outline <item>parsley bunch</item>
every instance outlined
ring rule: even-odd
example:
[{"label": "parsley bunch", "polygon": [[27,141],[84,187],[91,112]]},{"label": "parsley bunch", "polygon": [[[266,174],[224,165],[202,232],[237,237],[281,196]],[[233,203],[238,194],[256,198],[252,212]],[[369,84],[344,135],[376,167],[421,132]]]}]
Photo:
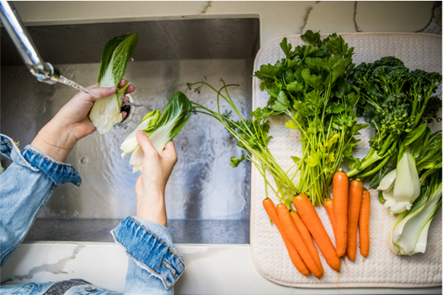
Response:
[{"label": "parsley bunch", "polygon": [[277,115],[284,115],[289,117],[286,127],[297,130],[301,133],[302,151],[302,158],[292,157],[297,167],[292,181],[298,173],[300,177],[296,187],[296,191],[308,195],[314,205],[321,205],[323,201],[329,194],[329,187],[332,183],[333,176],[344,159],[354,163],[358,160],[352,156],[352,150],[359,141],[353,137],[359,134],[359,130],[365,128],[367,124],[358,124],[354,109],[360,98],[359,92],[349,81],[350,75],[354,67],[352,57],[354,48],[349,48],[341,36],[332,34],[321,40],[319,32],[308,31],[300,37],[308,44],[292,48],[285,37],[279,45],[286,56],[274,64],[262,65],[254,75],[262,81],[260,85],[261,90],[266,90],[270,96],[266,107],[260,111],[268,116]]}]

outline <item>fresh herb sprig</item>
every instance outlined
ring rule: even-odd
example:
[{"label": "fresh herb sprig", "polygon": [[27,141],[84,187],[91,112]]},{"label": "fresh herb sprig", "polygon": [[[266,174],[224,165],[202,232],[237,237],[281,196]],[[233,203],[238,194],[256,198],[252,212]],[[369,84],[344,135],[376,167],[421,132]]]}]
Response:
[{"label": "fresh herb sprig", "polygon": [[266,107],[261,112],[267,116],[280,115],[287,115],[290,120],[285,124],[288,128],[297,130],[301,133],[302,151],[302,158],[292,157],[297,165],[296,172],[300,175],[296,188],[297,192],[306,194],[314,205],[320,205],[329,194],[328,189],[332,182],[333,176],[345,158],[352,163],[360,163],[352,154],[352,149],[357,145],[358,141],[354,136],[359,134],[359,130],[365,128],[367,124],[358,124],[354,109],[360,98],[359,91],[348,81],[354,66],[352,58],[355,48],[349,48],[342,37],[336,34],[332,34],[321,40],[319,32],[308,31],[300,37],[308,44],[292,48],[285,37],[279,45],[286,56],[274,64],[262,65],[259,71],[254,72],[254,76],[261,80],[260,88],[267,91],[270,96]]},{"label": "fresh herb sprig", "polygon": [[[227,84],[221,79],[223,86],[217,89],[204,81],[186,84],[188,89],[200,93],[202,87],[207,86],[217,94],[216,103],[218,110],[214,111],[198,103],[192,102],[195,108],[195,113],[202,113],[210,116],[219,121],[236,141],[238,146],[243,150],[243,154],[241,158],[232,157],[230,162],[231,166],[236,167],[244,160],[251,161],[256,167],[264,179],[266,196],[268,199],[268,191],[267,186],[271,188],[276,196],[290,209],[292,197],[296,194],[296,188],[292,181],[285,171],[278,164],[268,148],[268,143],[272,137],[269,134],[270,125],[267,118],[269,114],[267,110],[259,108],[251,112],[249,118],[244,118],[234,103],[228,91],[228,87],[238,85],[232,84]],[[220,107],[220,99],[225,100],[231,108],[231,111],[222,111]],[[275,185],[269,182],[267,178],[267,174],[273,178]],[[240,119],[237,121],[231,119],[233,110],[235,115]]]}]

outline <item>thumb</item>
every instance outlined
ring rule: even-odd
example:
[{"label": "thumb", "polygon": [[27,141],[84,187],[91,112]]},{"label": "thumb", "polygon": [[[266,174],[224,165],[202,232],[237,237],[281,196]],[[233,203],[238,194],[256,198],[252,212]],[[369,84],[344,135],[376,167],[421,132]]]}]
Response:
[{"label": "thumb", "polygon": [[139,145],[142,149],[143,150],[145,155],[159,155],[157,151],[156,151],[148,137],[143,131],[139,130],[136,134],[136,138]]},{"label": "thumb", "polygon": [[91,101],[95,101],[105,97],[107,97],[115,93],[116,91],[116,87],[112,86],[113,87],[109,87],[91,88],[87,89],[94,94],[96,95],[94,96],[86,94],[89,98]]}]

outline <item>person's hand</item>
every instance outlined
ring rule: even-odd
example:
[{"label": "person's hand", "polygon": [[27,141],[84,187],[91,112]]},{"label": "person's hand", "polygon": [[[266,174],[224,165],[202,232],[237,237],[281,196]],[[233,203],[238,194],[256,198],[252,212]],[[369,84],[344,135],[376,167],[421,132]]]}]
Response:
[{"label": "person's hand", "polygon": [[143,131],[138,131],[136,135],[137,140],[144,153],[144,159],[142,169],[142,174],[137,181],[135,191],[137,198],[137,211],[136,216],[140,218],[148,220],[166,226],[167,220],[164,199],[164,195],[166,184],[174,166],[177,161],[177,156],[173,141],[168,142],[161,154],[156,151],[149,139]]},{"label": "person's hand", "polygon": [[[94,132],[96,129],[89,118],[89,112],[93,105],[94,101],[110,96],[116,91],[116,87],[106,87],[98,88],[98,83],[87,88],[89,90],[94,93],[97,97],[80,92],[61,108],[54,118],[43,127],[31,144],[33,146],[56,161],[63,162],[78,140]],[[136,90],[132,84],[126,89],[126,95]],[[126,82],[123,78],[118,87],[123,87]],[[126,117],[126,113],[122,113],[122,117]]]}]

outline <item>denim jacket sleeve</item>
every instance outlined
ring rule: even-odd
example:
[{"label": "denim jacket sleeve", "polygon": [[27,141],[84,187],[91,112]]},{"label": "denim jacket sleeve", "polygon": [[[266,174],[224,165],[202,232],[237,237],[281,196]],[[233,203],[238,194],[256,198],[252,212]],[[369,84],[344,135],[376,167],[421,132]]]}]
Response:
[{"label": "denim jacket sleeve", "polygon": [[173,244],[171,235],[169,231],[166,227],[150,221],[138,218],[134,216],[130,216],[124,220],[111,232],[116,242],[124,247],[129,257],[129,262],[125,290],[125,294],[174,294],[173,286],[180,277],[185,269],[185,265],[183,261],[179,256]]},{"label": "denim jacket sleeve", "polygon": [[59,184],[70,182],[78,186],[81,182],[80,176],[72,166],[64,163],[56,162],[30,145],[26,146],[24,150],[20,151],[12,139],[4,135],[0,134],[0,153],[13,161],[9,167],[0,175],[0,265],[1,267],[4,263],[24,238],[39,213],[45,206],[56,186]]}]

